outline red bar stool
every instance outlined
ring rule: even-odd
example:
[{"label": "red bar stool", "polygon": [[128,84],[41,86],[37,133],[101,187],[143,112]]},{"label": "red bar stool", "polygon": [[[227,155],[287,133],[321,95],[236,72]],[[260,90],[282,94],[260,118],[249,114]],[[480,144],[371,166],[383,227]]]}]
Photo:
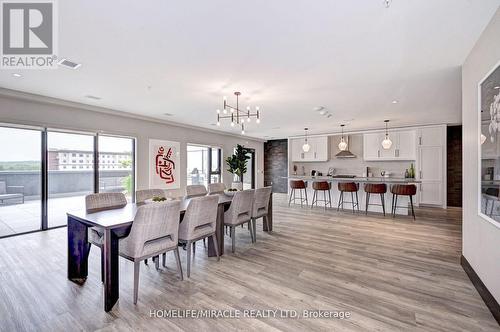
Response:
[{"label": "red bar stool", "polygon": [[412,184],[396,184],[391,186],[391,193],[393,194],[392,205],[392,215],[394,218],[396,214],[397,202],[398,196],[409,196],[410,201],[411,205],[411,207],[412,215],[415,221],[415,216],[413,202],[413,196],[416,195],[417,189],[416,185]]},{"label": "red bar stool", "polygon": [[[326,181],[317,181],[313,182],[312,186],[314,190],[313,198],[311,208],[313,208],[315,203],[317,207],[318,205],[318,201],[323,202],[324,202],[324,206],[325,210],[327,209],[327,205],[329,204],[331,209],[331,195],[330,191],[331,187],[331,183],[330,183]],[[323,200],[318,199],[318,191],[322,191],[323,193]],[[326,192],[328,192],[328,197],[326,196]]]},{"label": "red bar stool", "polygon": [[[352,205],[353,213],[355,213],[355,208],[356,206],[359,213],[359,205],[358,196],[359,184],[352,182],[339,182],[338,185],[338,189],[340,192],[338,207],[337,211],[339,211],[341,204],[342,206],[342,210],[344,210],[344,192],[350,192],[351,194],[351,201],[345,203],[351,203]],[[356,201],[354,201],[354,194],[355,192]]]},{"label": "red bar stool", "polygon": [[383,211],[384,217],[385,215],[385,193],[387,192],[387,188],[386,184],[366,183],[364,187],[364,189],[366,193],[366,215],[368,212],[368,206],[371,205],[377,205],[375,204],[371,204],[369,203],[370,195],[373,194],[379,194],[381,199],[381,204]]},{"label": "red bar stool", "polygon": [[[300,200],[301,208],[303,205],[304,200],[305,202],[307,207],[308,203],[307,196],[307,192],[306,187],[307,189],[307,183],[302,180],[290,180],[290,185],[291,191],[289,201],[289,207],[292,201],[293,201],[295,205],[295,201],[298,199]],[[299,190],[300,196],[300,198],[296,198],[296,195],[295,190]],[[305,194],[305,199],[303,199],[302,192],[303,189]]]}]

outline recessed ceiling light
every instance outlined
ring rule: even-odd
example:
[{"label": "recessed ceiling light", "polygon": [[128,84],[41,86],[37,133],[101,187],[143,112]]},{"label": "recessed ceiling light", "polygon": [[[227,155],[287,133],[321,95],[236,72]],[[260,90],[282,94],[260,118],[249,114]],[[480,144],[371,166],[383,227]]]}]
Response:
[{"label": "recessed ceiling light", "polygon": [[81,64],[68,60],[65,57],[58,62],[58,65],[69,68],[70,69],[78,69],[81,65]]},{"label": "recessed ceiling light", "polygon": [[86,95],[85,97],[89,99],[97,100],[101,100],[101,97],[90,95]]},{"label": "recessed ceiling light", "polygon": [[399,102],[397,100],[393,100],[392,103],[392,104],[396,104]]},{"label": "recessed ceiling light", "polygon": [[12,76],[18,78],[22,77],[22,75],[18,73],[13,73]]},{"label": "recessed ceiling light", "polygon": [[314,107],[314,110],[318,112],[322,111],[325,107],[321,106],[316,106],[318,107]]}]

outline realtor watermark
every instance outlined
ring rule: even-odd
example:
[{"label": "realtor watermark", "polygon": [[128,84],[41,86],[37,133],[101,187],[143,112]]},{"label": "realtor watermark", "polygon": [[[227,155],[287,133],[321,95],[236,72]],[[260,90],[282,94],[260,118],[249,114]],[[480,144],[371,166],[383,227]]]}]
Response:
[{"label": "realtor watermark", "polygon": [[1,34],[1,57],[0,68],[5,69],[49,69],[57,67],[58,18],[57,11],[56,0],[0,0]]},{"label": "realtor watermark", "polygon": [[264,319],[268,319],[272,318],[277,319],[349,319],[352,313],[348,311],[326,310],[307,310],[279,309],[192,309],[151,309],[149,313],[149,318],[178,319],[243,319],[247,318]]}]

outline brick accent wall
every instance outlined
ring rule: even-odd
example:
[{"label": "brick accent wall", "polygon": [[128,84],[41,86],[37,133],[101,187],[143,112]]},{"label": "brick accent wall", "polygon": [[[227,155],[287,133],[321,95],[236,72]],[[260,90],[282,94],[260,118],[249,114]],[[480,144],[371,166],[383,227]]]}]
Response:
[{"label": "brick accent wall", "polygon": [[458,126],[448,126],[447,129],[447,206],[462,207],[462,125]]},{"label": "brick accent wall", "polygon": [[264,143],[264,183],[266,186],[271,185],[273,186],[273,192],[282,193],[287,193],[287,180],[281,177],[287,176],[288,164],[288,146],[287,139],[283,139],[279,140],[270,140]]}]

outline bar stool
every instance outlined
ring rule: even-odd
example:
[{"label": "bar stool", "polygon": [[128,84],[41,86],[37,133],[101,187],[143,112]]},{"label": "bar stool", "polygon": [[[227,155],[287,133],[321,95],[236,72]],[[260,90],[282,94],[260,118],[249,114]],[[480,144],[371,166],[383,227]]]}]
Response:
[{"label": "bar stool", "polygon": [[391,193],[393,194],[392,205],[392,215],[394,218],[396,214],[397,202],[398,196],[409,196],[410,201],[411,205],[411,207],[412,215],[415,221],[415,216],[413,202],[413,196],[416,195],[417,189],[416,185],[412,184],[396,184],[391,186]]},{"label": "bar stool", "polygon": [[[324,202],[324,206],[325,210],[327,209],[327,205],[329,204],[331,209],[331,192],[330,194],[331,185],[329,182],[325,181],[317,181],[313,182],[312,186],[314,190],[311,208],[313,208],[315,203],[317,207],[318,205],[318,201],[323,202]],[[323,193],[323,200],[318,199],[318,191],[322,191]],[[326,192],[328,192],[328,197],[326,196]]]},{"label": "bar stool", "polygon": [[387,188],[386,184],[381,183],[381,184],[370,183],[366,183],[364,187],[364,189],[366,193],[366,215],[368,212],[368,206],[371,205],[376,205],[374,204],[369,204],[370,194],[380,194],[381,201],[381,205],[383,210],[384,217],[385,215],[385,193],[387,192]]},{"label": "bar stool", "polygon": [[[307,194],[307,183],[302,180],[291,180],[290,182],[291,194],[290,192],[289,205],[289,207],[292,201],[294,202],[298,199],[300,200],[301,208],[303,205],[304,200],[306,202],[306,206],[308,205]],[[300,194],[300,198],[296,198],[296,195],[295,190],[298,189]],[[303,199],[302,192],[303,189],[305,194],[305,199]]]},{"label": "bar stool", "polygon": [[[352,205],[353,213],[355,213],[355,207],[357,207],[358,212],[359,210],[359,205],[358,196],[359,184],[352,182],[339,182],[338,185],[338,190],[340,191],[340,195],[339,200],[337,211],[339,211],[341,204],[342,206],[342,210],[344,210],[344,192],[350,192],[351,194],[351,201],[346,203],[351,203]],[[356,202],[354,202],[354,194],[355,192]]]}]

